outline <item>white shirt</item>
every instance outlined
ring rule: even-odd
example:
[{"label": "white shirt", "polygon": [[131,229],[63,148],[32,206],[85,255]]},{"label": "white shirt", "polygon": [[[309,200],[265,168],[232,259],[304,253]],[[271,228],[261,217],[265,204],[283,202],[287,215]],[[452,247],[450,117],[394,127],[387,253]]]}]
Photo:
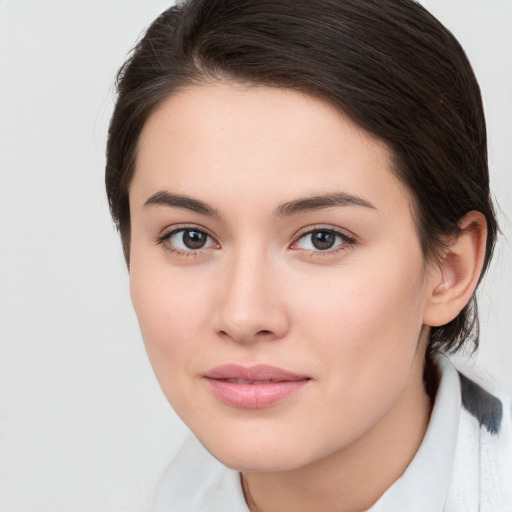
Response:
[{"label": "white shirt", "polygon": [[[440,379],[427,432],[415,456],[403,474],[367,512],[512,512],[512,405],[509,399],[497,398],[457,371],[446,356],[438,354],[436,358]],[[160,479],[155,494],[153,512],[248,512],[241,486],[240,473],[226,467],[210,455],[192,435],[185,443]]]}]

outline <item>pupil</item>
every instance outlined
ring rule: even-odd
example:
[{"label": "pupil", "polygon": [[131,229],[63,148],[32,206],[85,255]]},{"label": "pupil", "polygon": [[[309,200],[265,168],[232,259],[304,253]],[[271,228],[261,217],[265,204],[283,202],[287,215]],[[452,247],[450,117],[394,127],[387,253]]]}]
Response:
[{"label": "pupil", "polygon": [[206,241],[206,235],[198,231],[191,230],[183,232],[183,242],[187,248],[192,249],[200,249],[205,245]]},{"label": "pupil", "polygon": [[326,250],[332,248],[335,242],[335,235],[332,233],[319,231],[313,233],[312,237],[312,241],[313,245],[316,249],[322,250]]}]

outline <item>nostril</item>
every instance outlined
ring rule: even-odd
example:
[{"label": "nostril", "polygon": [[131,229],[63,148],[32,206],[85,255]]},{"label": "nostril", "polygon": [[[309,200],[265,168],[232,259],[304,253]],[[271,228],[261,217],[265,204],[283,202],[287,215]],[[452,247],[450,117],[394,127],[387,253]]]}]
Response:
[{"label": "nostril", "polygon": [[231,339],[238,342],[256,342],[259,340],[263,342],[280,339],[285,336],[289,326],[287,314],[282,309],[276,311],[275,308],[248,310],[238,310],[226,308],[219,311],[215,321],[214,329],[218,336],[223,339]]},{"label": "nostril", "polygon": [[251,335],[247,335],[242,333],[238,333],[237,335],[230,334],[229,330],[220,330],[218,335],[222,338],[230,338],[235,339],[239,341],[246,341],[260,339],[267,339],[273,336],[273,332],[270,330],[258,330],[255,334]]}]

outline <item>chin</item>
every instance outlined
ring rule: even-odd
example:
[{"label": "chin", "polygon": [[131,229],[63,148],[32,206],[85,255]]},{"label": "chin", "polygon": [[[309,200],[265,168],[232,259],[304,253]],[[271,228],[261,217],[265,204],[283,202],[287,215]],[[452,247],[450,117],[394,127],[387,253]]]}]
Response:
[{"label": "chin", "polygon": [[300,467],[304,464],[297,463],[296,465],[283,457],[275,457],[274,454],[267,456],[261,453],[253,456],[246,456],[239,454],[219,454],[212,452],[213,455],[224,465],[234,470],[244,473],[273,473],[289,471]]},{"label": "chin", "polygon": [[223,443],[215,442],[206,442],[202,439],[199,439],[205,448],[218,460],[227,467],[240,472],[249,473],[278,472],[293,470],[312,462],[312,454],[304,453],[304,446],[292,446],[282,442],[257,441],[247,439],[235,443],[232,438]]}]

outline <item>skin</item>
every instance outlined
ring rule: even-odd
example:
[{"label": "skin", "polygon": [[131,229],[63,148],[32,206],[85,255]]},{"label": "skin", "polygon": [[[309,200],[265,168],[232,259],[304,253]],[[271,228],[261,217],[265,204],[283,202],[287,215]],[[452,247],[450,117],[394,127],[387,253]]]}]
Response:
[{"label": "skin", "polygon": [[[437,323],[436,308],[451,316],[441,299],[446,293],[442,272],[425,264],[413,220],[410,194],[393,174],[390,150],[323,101],[292,91],[227,83],[210,83],[186,88],[165,100],[147,121],[141,136],[135,174],[129,193],[132,228],[130,261],[131,295],[149,357],[162,388],[171,405],[209,451],[223,463],[242,472],[247,500],[252,511],[360,511],[370,507],[404,471],[422,442],[432,407],[421,380],[429,325]],[[223,403],[210,391],[203,376],[209,369],[228,362],[248,366],[259,363],[270,364],[311,378],[305,387],[278,403],[261,409],[240,409]],[[356,197],[371,205],[345,204],[283,213],[282,204],[335,191]],[[180,206],[145,203],[160,192],[187,196],[208,204],[216,215]],[[200,230],[210,235],[204,249],[192,250],[183,245],[182,233],[165,238],[173,230],[186,227]],[[340,231],[333,249],[316,250],[307,233],[316,228]]]}]

